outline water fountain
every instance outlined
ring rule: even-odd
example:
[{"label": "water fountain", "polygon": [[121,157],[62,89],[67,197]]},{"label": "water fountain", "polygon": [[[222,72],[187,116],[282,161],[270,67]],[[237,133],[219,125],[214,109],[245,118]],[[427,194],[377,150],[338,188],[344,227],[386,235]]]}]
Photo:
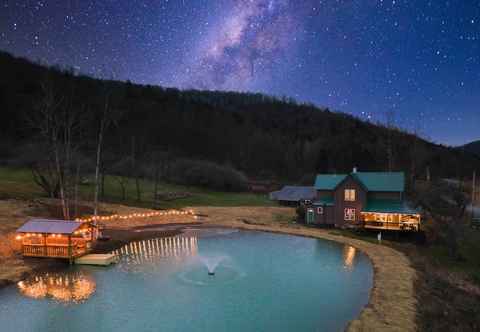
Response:
[{"label": "water fountain", "polygon": [[218,266],[226,257],[224,256],[202,256],[201,255],[200,260],[207,269],[207,270],[209,276],[214,276],[215,274],[215,270]]}]

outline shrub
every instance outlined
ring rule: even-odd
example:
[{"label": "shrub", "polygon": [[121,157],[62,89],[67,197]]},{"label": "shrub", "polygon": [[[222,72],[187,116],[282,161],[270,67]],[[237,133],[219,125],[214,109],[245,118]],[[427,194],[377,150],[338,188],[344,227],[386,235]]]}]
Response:
[{"label": "shrub", "polygon": [[457,187],[444,182],[438,182],[430,185],[424,191],[420,193],[419,199],[419,203],[422,207],[427,217],[423,227],[425,232],[426,239],[428,244],[445,246],[447,248],[452,259],[460,260],[463,258],[460,249],[465,237],[467,230],[465,219],[465,210],[468,203],[466,195]]},{"label": "shrub", "polygon": [[168,176],[169,180],[181,184],[199,186],[212,189],[224,191],[246,191],[248,188],[248,182],[245,175],[232,167],[219,165],[211,162],[196,160],[182,159],[174,162],[169,169],[170,169]]},{"label": "shrub", "polygon": [[305,205],[303,204],[299,204],[297,208],[296,207],[297,221],[299,223],[305,223]]}]

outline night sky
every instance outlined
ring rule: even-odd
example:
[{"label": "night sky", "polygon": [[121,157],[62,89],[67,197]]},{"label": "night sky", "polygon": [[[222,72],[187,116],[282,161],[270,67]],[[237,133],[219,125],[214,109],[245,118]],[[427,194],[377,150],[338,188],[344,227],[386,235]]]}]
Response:
[{"label": "night sky", "polygon": [[44,63],[72,66],[81,73],[141,83],[184,88],[248,91],[256,91],[278,96],[286,96],[357,116],[373,122],[384,121],[392,113],[397,126],[416,132],[429,139],[446,144],[457,145],[480,138],[480,0],[427,1],[419,0],[306,1],[292,0],[218,0],[122,1],[54,0],[48,1],[2,1],[0,9],[0,49]]}]

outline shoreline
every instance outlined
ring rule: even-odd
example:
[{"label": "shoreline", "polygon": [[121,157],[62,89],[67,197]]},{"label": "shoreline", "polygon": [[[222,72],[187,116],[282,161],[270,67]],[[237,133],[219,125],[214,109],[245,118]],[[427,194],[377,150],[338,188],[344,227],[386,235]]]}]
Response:
[{"label": "shoreline", "polygon": [[[372,263],[373,271],[373,282],[368,301],[356,318],[348,323],[346,331],[417,331],[416,316],[417,301],[415,297],[414,284],[417,279],[417,273],[406,255],[390,247],[336,234],[334,229],[311,228],[296,224],[288,224],[270,221],[262,218],[262,214],[276,212],[275,208],[267,208],[252,214],[251,209],[245,214],[242,209],[235,210],[236,215],[228,208],[220,208],[204,207],[198,209],[203,216],[195,222],[167,223],[151,223],[146,220],[143,224],[138,223],[129,227],[107,227],[104,234],[111,236],[110,240],[97,243],[91,253],[105,253],[119,248],[129,242],[152,238],[174,236],[180,234],[185,227],[221,227],[260,231],[323,239],[352,246],[366,254]],[[41,271],[68,267],[68,264],[56,261],[45,261],[20,275],[14,280],[0,280],[0,290]],[[260,220],[257,223],[251,220]]]},{"label": "shoreline", "polygon": [[[300,229],[289,227],[281,229],[267,225],[247,225],[243,226],[227,226],[227,227],[245,230],[251,230],[306,237],[327,240],[352,246],[366,255],[372,263],[373,271],[373,285],[370,291],[369,300],[367,304],[363,307],[358,317],[349,322],[345,330],[350,332],[359,331],[417,331],[416,316],[416,309],[417,302],[413,295],[414,283],[416,279],[416,271],[410,265],[404,266],[404,262],[409,260],[405,255],[392,248],[374,244],[360,240],[353,239],[348,237],[334,235],[326,233],[329,230],[319,229]],[[373,253],[374,246],[381,247],[381,251],[390,251],[392,255],[403,256],[405,261],[396,262],[399,266],[385,277],[385,269],[383,259],[383,255],[377,253]],[[406,291],[412,296],[406,296],[390,300],[389,291],[399,288]],[[395,283],[389,276],[389,274],[399,272]],[[389,279],[387,288],[382,282],[387,281],[384,279]],[[410,277],[402,280],[401,276],[410,275]],[[403,268],[408,268],[408,273],[402,272]],[[399,312],[404,312],[404,317],[399,317]]]},{"label": "shoreline", "polygon": [[[368,303],[362,310],[357,318],[350,322],[345,330],[350,332],[363,331],[417,331],[417,300],[415,296],[414,284],[418,279],[417,273],[410,260],[404,253],[387,246],[335,234],[335,229],[312,228],[297,224],[284,224],[276,222],[268,222],[261,218],[256,218],[249,212],[245,217],[244,213],[234,218],[225,215],[226,211],[222,208],[214,208],[204,207],[197,210],[206,216],[201,219],[205,224],[249,230],[254,230],[324,239],[352,246],[366,254],[372,263],[373,269],[373,284]],[[250,220],[262,220],[262,222],[256,223]]]}]

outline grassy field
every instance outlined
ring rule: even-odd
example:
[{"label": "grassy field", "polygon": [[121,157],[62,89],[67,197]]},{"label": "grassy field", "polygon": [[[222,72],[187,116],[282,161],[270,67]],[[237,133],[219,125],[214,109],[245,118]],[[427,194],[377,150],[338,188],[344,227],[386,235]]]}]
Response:
[{"label": "grassy field", "polygon": [[[223,192],[214,191],[202,188],[177,185],[163,182],[159,186],[159,194],[174,193],[188,193],[189,197],[182,198],[171,200],[165,200],[159,201],[158,208],[179,208],[185,206],[270,206],[275,204],[269,200],[266,194]],[[33,182],[31,172],[27,169],[17,169],[4,167],[0,167],[0,199],[12,198],[27,199],[32,199],[45,196],[45,193]],[[126,205],[151,208],[153,205],[153,192],[154,186],[152,182],[144,180],[140,180],[141,196],[141,200],[137,202],[135,183],[133,179],[126,179],[126,199],[123,201],[121,187],[118,181],[118,177],[107,176],[105,180],[105,196],[102,200],[112,203],[118,203]],[[92,200],[93,196],[93,184],[83,184],[79,186],[79,195],[82,200]]]}]

